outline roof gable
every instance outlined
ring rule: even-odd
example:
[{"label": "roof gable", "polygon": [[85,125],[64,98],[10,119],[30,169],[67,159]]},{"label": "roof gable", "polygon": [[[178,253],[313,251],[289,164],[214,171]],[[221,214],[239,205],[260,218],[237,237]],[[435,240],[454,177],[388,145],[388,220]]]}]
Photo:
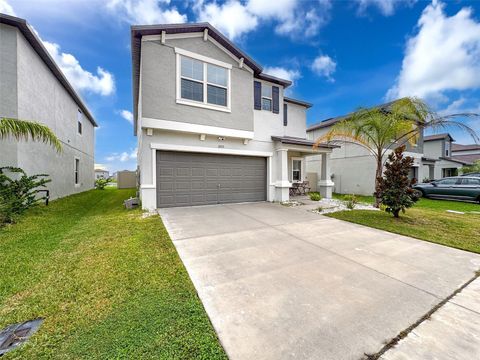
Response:
[{"label": "roof gable", "polygon": [[238,59],[239,64],[248,66],[253,72],[255,77],[263,80],[272,82],[287,87],[291,85],[291,81],[277,78],[273,76],[262,73],[263,69],[260,65],[247,54],[240,49],[231,41],[209,23],[188,23],[184,24],[169,24],[147,25],[132,25],[131,30],[132,71],[133,85],[134,130],[136,135],[138,108],[140,72],[140,62],[142,37],[149,36],[160,36],[160,40],[164,43],[166,35],[177,35],[196,34],[201,33],[207,41],[209,39],[217,46],[224,51]]},{"label": "roof gable", "polygon": [[95,120],[81,98],[74,89],[63,73],[50,55],[40,39],[31,28],[25,19],[20,18],[3,14],[0,13],[0,23],[16,27],[22,34],[30,45],[69,94],[83,113],[95,127],[98,126]]}]

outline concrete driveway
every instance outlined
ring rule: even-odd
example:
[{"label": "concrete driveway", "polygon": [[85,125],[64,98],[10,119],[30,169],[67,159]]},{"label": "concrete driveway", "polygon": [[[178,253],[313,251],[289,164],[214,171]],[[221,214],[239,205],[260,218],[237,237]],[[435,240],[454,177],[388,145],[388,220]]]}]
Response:
[{"label": "concrete driveway", "polygon": [[359,359],[366,354],[377,353],[385,343],[415,322],[436,305],[473,277],[475,271],[480,268],[480,256],[474,254],[317,215],[298,208],[287,208],[277,204],[261,203],[162,209],[160,214],[189,273],[223,345],[231,359]]}]

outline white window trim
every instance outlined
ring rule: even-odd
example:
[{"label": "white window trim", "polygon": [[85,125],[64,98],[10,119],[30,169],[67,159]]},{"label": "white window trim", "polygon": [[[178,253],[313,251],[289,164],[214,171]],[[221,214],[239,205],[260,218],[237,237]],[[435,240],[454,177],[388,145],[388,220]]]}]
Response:
[{"label": "white window trim", "polygon": [[[74,177],[74,184],[75,188],[77,188],[81,186],[80,177],[80,158],[78,157],[74,157],[73,169]],[[80,182],[76,183],[75,180],[75,176],[77,171],[76,168],[76,163],[78,159],[78,181]]]},{"label": "white window trim", "polygon": [[[291,160],[291,176],[292,182],[297,182],[295,183],[303,182],[304,180],[304,169],[303,171],[304,165],[304,159],[300,157],[292,157]],[[293,173],[294,169],[293,167],[293,163],[294,159],[296,161],[300,161],[300,180],[294,180],[293,177]]]},{"label": "white window trim", "polygon": [[[201,55],[193,53],[189,51],[177,48],[175,48],[176,58],[176,103],[179,104],[192,106],[231,113],[231,93],[232,89],[231,84],[231,73],[232,65]],[[185,56],[203,62],[203,80],[201,81],[183,76],[183,78],[203,84],[203,102],[202,102],[181,98],[181,56]],[[207,71],[207,64],[210,64],[225,68],[227,71],[227,86],[210,83],[208,82]],[[210,85],[227,89],[227,106],[211,104],[207,102],[208,95],[207,90],[207,85]]]}]

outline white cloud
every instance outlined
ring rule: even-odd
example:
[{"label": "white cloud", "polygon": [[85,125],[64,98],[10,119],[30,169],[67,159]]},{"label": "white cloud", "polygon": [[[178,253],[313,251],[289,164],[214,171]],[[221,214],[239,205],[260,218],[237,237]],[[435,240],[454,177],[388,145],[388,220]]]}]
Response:
[{"label": "white cloud", "polygon": [[328,80],[334,82],[333,75],[336,70],[337,65],[335,61],[327,55],[321,55],[317,57],[316,57],[313,62],[311,66],[312,71],[316,73],[317,75],[325,77]]},{"label": "white cloud", "polygon": [[306,37],[310,37],[316,35],[320,27],[328,21],[331,7],[331,0],[318,0],[314,2],[305,3],[300,0],[249,0],[245,2],[237,0],[229,0],[221,5],[218,1],[194,0],[195,3],[193,8],[197,16],[197,21],[205,21],[209,22],[223,32],[232,40],[238,38],[247,33],[254,30],[259,26],[261,21],[272,21],[276,22],[275,31],[279,34],[289,36],[293,38]]},{"label": "white cloud", "polygon": [[355,0],[358,4],[358,14],[362,15],[366,13],[366,11],[370,6],[378,8],[384,16],[389,16],[394,14],[395,10],[398,6],[405,5],[410,6],[416,2],[416,0]]},{"label": "white cloud", "polygon": [[86,91],[104,96],[111,95],[115,90],[115,85],[114,76],[109,72],[100,67],[97,67],[97,74],[95,75],[88,71],[82,68],[79,62],[72,54],[64,53],[60,51],[60,45],[46,41],[42,41],[44,45],[57,64],[68,79],[77,90],[81,92]]},{"label": "white cloud", "polygon": [[2,13],[13,16],[17,16],[16,15],[11,5],[5,0],[0,0],[0,13]]},{"label": "white cloud", "polygon": [[220,5],[219,3],[213,2],[206,4],[202,1],[198,1],[195,7],[197,10],[197,20],[203,22],[209,22],[231,39],[237,38],[250,31],[254,30],[258,24],[258,20],[256,16],[248,11],[246,6],[245,6],[238,1],[232,0]]},{"label": "white cloud", "polygon": [[133,116],[132,112],[131,112],[127,110],[122,110],[121,109],[120,114],[124,119],[133,124]]},{"label": "white cloud", "polygon": [[407,41],[406,48],[401,70],[395,84],[388,92],[386,97],[390,99],[407,96],[416,96],[428,99],[438,99],[447,100],[445,92],[449,90],[463,90],[480,88],[480,23],[473,18],[472,9],[468,7],[464,7],[456,14],[450,17],[443,12],[444,4],[435,0],[424,9],[418,23],[418,33]]},{"label": "white cloud", "polygon": [[120,153],[112,153],[112,154],[105,157],[105,160],[110,163],[113,162],[119,162],[123,163],[128,162],[132,160],[136,160],[137,156],[137,152],[138,150],[136,147],[135,149],[130,151],[130,152],[125,151]]},{"label": "white cloud", "polygon": [[265,67],[262,72],[282,79],[290,80],[294,84],[297,79],[301,78],[301,74],[298,70],[288,69],[281,67]]},{"label": "white cloud", "polygon": [[[170,0],[109,0],[106,7],[113,13],[119,16],[125,22],[136,24],[149,24],[172,23],[180,23],[187,22],[187,16],[181,13],[173,6],[169,6]],[[162,3],[165,6],[161,6]]]}]

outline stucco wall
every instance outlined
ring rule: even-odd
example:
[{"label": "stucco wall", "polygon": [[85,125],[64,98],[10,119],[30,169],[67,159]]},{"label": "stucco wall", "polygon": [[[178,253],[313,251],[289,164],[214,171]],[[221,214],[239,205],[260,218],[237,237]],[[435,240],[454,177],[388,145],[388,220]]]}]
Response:
[{"label": "stucco wall", "polygon": [[[18,165],[30,174],[47,173],[53,181],[47,186],[51,191],[52,198],[61,197],[93,188],[94,180],[94,126],[84,115],[82,136],[77,133],[77,122],[78,106],[33,49],[20,32],[17,32],[18,117],[22,119],[36,121],[46,125],[59,137],[63,146],[63,151],[59,153],[49,146],[39,142],[18,142]],[[74,186],[74,161],[76,157],[80,160],[80,185]]]},{"label": "stucco wall", "polygon": [[[155,41],[143,41],[141,53],[141,84],[142,102],[141,106],[142,117],[212,126],[251,131],[253,130],[253,75],[244,68],[240,69],[238,63],[215,45],[209,41],[205,42],[202,38],[188,38],[184,39],[167,40],[165,45]],[[231,113],[200,108],[176,103],[176,55],[173,47],[176,47],[231,64],[231,109]]]},{"label": "stucco wall", "polygon": [[[307,109],[303,106],[291,103],[287,103],[287,125],[284,129],[284,135],[287,136],[306,138],[306,115]],[[283,114],[282,112],[281,120],[283,125]],[[283,105],[281,109],[283,113]]]},{"label": "stucco wall", "polygon": [[[331,173],[333,176],[334,188],[334,192],[346,194],[352,193],[362,195],[372,195],[374,191],[375,176],[376,170],[376,163],[375,159],[368,150],[359,145],[353,144],[343,144],[340,148],[334,149],[330,157]],[[422,154],[417,152],[407,151],[405,154],[414,158],[414,166],[418,167],[417,176],[421,180],[428,175],[422,165],[421,160]],[[321,160],[319,156],[307,158],[307,172],[313,171],[314,168],[318,168],[321,164]],[[317,139],[326,133],[329,129],[323,128],[308,132],[308,138],[313,139]],[[420,146],[417,148],[424,148]]]},{"label": "stucco wall", "polygon": [[433,158],[435,159],[441,157],[445,157],[445,152],[444,141],[445,140],[441,139],[440,140],[436,140],[428,141],[424,143],[424,153],[426,157]]},{"label": "stucco wall", "polygon": [[[17,74],[16,60],[17,56],[16,51],[16,28],[2,24],[0,24],[0,117],[8,117],[17,118]],[[17,166],[17,148],[16,141],[12,139],[4,139],[0,141],[0,167],[5,166]]]}]

